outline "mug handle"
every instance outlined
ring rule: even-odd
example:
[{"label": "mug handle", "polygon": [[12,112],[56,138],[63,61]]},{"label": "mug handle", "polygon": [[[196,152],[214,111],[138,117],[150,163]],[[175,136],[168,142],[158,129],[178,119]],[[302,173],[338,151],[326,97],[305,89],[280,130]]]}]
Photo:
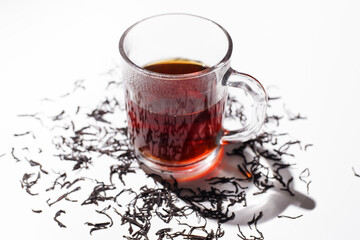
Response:
[{"label": "mug handle", "polygon": [[230,143],[243,142],[248,140],[258,133],[262,126],[265,120],[268,98],[265,90],[261,83],[255,78],[248,74],[242,73],[230,68],[226,73],[221,83],[225,86],[227,86],[241,89],[248,93],[252,98],[253,102],[252,111],[252,120],[246,125],[241,128],[234,130],[228,130],[224,129],[224,134],[221,139],[220,142],[222,145]]}]

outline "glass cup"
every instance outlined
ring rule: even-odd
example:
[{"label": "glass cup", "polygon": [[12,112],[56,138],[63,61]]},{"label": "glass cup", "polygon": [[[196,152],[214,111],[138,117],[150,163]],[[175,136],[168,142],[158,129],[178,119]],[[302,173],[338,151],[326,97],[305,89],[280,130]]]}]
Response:
[{"label": "glass cup", "polygon": [[[147,18],[136,23],[127,29],[120,39],[119,48],[122,59],[122,68],[128,124],[129,138],[137,157],[141,164],[147,171],[171,175],[176,178],[184,178],[199,174],[210,169],[218,160],[223,144],[242,142],[254,137],[261,127],[264,121],[267,104],[267,95],[261,83],[251,76],[237,71],[230,67],[230,60],[232,52],[232,39],[226,30],[218,24],[206,18],[188,14],[164,14]],[[236,88],[242,90],[242,94],[250,96],[251,102],[246,109],[250,109],[249,120],[245,125],[238,124],[235,129],[230,130],[223,127],[224,113],[228,96],[228,88]]]}]

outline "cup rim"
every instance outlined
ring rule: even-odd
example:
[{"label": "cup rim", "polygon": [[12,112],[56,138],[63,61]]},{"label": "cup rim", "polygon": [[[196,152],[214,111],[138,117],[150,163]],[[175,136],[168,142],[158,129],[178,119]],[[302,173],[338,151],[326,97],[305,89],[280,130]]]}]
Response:
[{"label": "cup rim", "polygon": [[[176,79],[180,80],[181,79],[198,78],[199,76],[203,76],[209,74],[227,64],[230,60],[233,46],[231,37],[227,31],[219,24],[207,18],[192,14],[186,13],[166,13],[164,14],[160,14],[148,17],[141,20],[135,23],[125,30],[120,39],[119,44],[119,51],[121,55],[125,62],[136,70],[146,75],[158,78],[167,79]],[[139,24],[150,19],[165,16],[170,16],[168,15],[177,16],[175,15],[193,17],[202,19],[216,25],[225,35],[227,39],[228,43],[228,48],[223,58],[217,63],[210,67],[200,71],[194,73],[178,74],[169,74],[159,73],[147,70],[131,61],[125,52],[124,47],[124,42],[126,37],[129,32]]]}]

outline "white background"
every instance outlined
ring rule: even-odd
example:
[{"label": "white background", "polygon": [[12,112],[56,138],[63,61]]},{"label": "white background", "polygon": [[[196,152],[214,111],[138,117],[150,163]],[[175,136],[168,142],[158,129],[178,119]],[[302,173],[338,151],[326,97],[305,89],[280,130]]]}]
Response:
[{"label": "white background", "polygon": [[210,18],[225,27],[233,38],[234,47],[232,67],[255,76],[266,86],[275,85],[280,89],[281,95],[291,109],[304,113],[309,118],[292,129],[295,135],[315,145],[300,161],[311,170],[312,180],[310,196],[317,205],[311,210],[293,211],[305,215],[297,220],[270,220],[260,225],[266,240],[297,239],[359,239],[358,231],[360,211],[360,179],[353,175],[352,166],[360,173],[359,135],[360,131],[359,89],[360,73],[360,4],[356,0],[320,1],[241,1],[204,1],[200,0],[164,1],[157,0],[147,1],[91,1],[49,1],[35,0],[31,1],[1,0],[0,7],[0,154],[7,153],[6,157],[1,157],[0,174],[0,238],[60,239],[69,238],[92,239],[97,238],[120,239],[123,234],[114,232],[110,235],[99,235],[91,237],[88,233],[74,228],[60,229],[51,218],[31,213],[33,203],[20,187],[17,165],[9,158],[10,140],[15,128],[15,116],[32,108],[42,98],[65,92],[74,81],[105,72],[119,62],[118,41],[123,31],[134,22],[152,15],[170,12],[187,12]]}]

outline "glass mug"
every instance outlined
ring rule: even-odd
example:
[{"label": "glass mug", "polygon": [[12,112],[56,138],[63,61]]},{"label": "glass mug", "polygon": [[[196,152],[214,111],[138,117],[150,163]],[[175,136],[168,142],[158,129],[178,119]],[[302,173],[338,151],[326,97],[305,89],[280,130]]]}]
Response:
[{"label": "glass mug", "polygon": [[[140,163],[147,171],[155,173],[166,173],[176,178],[183,178],[203,172],[211,168],[215,163],[222,145],[229,143],[245,141],[254,136],[260,129],[264,121],[267,104],[267,95],[262,85],[252,76],[235,71],[230,66],[230,59],[232,52],[232,39],[226,30],[218,24],[206,18],[188,14],[164,14],[147,18],[136,23],[127,29],[120,39],[119,48],[122,59],[122,69],[128,124],[129,139]],[[245,126],[239,126],[234,130],[226,130],[223,126],[224,113],[229,87],[242,89],[245,93],[250,95],[252,100],[251,113],[251,121]]]}]

